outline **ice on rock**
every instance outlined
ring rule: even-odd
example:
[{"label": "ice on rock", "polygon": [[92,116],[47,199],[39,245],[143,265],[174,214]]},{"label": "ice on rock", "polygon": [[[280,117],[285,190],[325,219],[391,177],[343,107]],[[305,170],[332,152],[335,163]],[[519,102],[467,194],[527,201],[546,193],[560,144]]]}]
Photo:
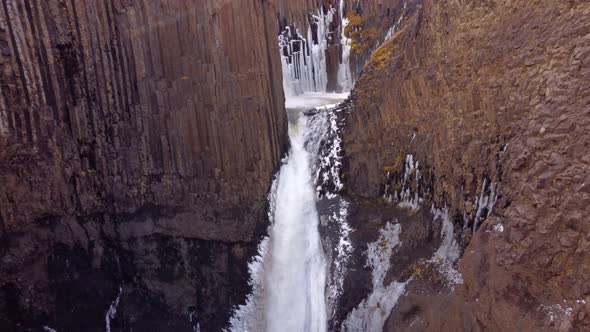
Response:
[{"label": "ice on rock", "polygon": [[379,238],[375,242],[368,244],[367,255],[367,264],[372,270],[372,283],[373,289],[369,296],[365,299],[355,308],[351,311],[343,323],[341,329],[343,332],[364,331],[373,332],[382,331],[383,326],[391,311],[403,293],[407,284],[411,279],[402,283],[394,281],[388,285],[384,285],[384,280],[386,275],[390,268],[390,259],[396,248],[402,245],[399,238],[401,231],[401,225],[398,223],[392,223],[388,222],[383,229],[380,230]]},{"label": "ice on rock", "polygon": [[[330,7],[325,13],[323,7],[311,16],[312,22],[305,28],[305,34],[296,28],[288,27],[278,36],[278,41],[281,57],[284,90],[287,98],[300,95],[309,92],[326,92],[328,82],[327,61],[326,56],[330,40],[336,31],[330,31],[330,26],[334,19],[337,12],[336,8]],[[341,91],[351,91],[353,80],[349,65],[350,47],[350,39],[344,35],[344,29],[349,22],[343,15],[345,1],[341,0],[339,8],[340,30],[342,50],[337,76],[337,82]],[[312,30],[312,23],[316,28]]]}]

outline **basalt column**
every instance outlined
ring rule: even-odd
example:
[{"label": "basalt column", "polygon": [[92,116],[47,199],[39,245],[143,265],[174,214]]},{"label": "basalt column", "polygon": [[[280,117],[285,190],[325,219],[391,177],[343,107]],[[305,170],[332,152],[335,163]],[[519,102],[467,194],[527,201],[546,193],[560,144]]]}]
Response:
[{"label": "basalt column", "polygon": [[[7,331],[46,326],[60,330],[104,330],[105,318],[113,327],[165,330],[174,327],[187,330],[198,324],[207,331],[224,326],[231,305],[242,300],[247,286],[246,262],[255,247],[257,235],[266,222],[265,197],[271,178],[287,143],[281,68],[276,42],[278,29],[273,4],[256,0],[148,1],[108,0],[37,1],[3,0],[0,9],[0,224],[2,238],[0,250],[0,329]],[[119,295],[117,315],[104,317]]]}]

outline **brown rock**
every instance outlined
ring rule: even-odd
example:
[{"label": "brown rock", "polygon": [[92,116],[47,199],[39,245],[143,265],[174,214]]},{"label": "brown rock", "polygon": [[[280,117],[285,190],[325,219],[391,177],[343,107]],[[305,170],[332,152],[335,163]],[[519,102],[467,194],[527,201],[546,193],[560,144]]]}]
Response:
[{"label": "brown rock", "polygon": [[[374,197],[380,195],[379,186],[386,182],[382,169],[399,155],[411,154],[432,171],[432,202],[448,206],[460,220],[467,200],[477,196],[484,178],[499,184],[500,196],[492,216],[503,223],[504,232],[497,234],[491,229],[492,221],[485,221],[466,248],[460,265],[465,284],[453,292],[448,301],[418,302],[420,317],[431,330],[583,330],[589,326],[587,307],[573,310],[576,300],[584,298],[589,279],[584,273],[590,265],[589,256],[573,254],[590,230],[586,215],[590,215],[587,190],[575,190],[575,185],[590,182],[587,171],[590,121],[586,107],[590,101],[590,68],[582,61],[573,66],[570,61],[583,54],[581,41],[589,32],[590,6],[585,1],[525,1],[497,2],[425,1],[422,8],[394,38],[376,51],[358,79],[353,95],[354,108],[348,116],[344,137],[349,195],[356,197]],[[397,320],[389,325],[390,330],[404,329]],[[415,128],[419,128],[416,138],[407,144]],[[391,317],[402,317],[394,312]]]},{"label": "brown rock", "polygon": [[91,330],[104,327],[104,314],[122,286],[122,312],[116,324],[142,330],[158,330],[190,326],[189,317],[193,313],[204,330],[218,329],[227,323],[230,306],[242,301],[247,288],[247,260],[253,253],[258,238],[266,223],[266,194],[274,171],[287,145],[287,135],[281,72],[276,43],[277,24],[274,13],[278,10],[273,2],[215,0],[193,1],[49,1],[5,1],[0,10],[0,194],[0,228],[2,235],[0,285],[0,330],[39,328],[45,324],[59,330]]}]

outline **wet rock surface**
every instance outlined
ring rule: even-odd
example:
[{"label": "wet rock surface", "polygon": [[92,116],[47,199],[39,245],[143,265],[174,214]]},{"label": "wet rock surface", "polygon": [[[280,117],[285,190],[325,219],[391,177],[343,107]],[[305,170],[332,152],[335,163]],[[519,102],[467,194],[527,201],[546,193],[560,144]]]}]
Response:
[{"label": "wet rock surface", "polygon": [[[408,294],[394,311],[387,326],[389,330],[427,329],[432,330],[583,330],[588,327],[587,270],[590,265],[584,248],[589,230],[586,222],[589,211],[587,184],[590,180],[588,155],[590,119],[588,86],[590,71],[585,50],[588,45],[590,8],[586,2],[532,1],[493,2],[426,1],[399,33],[375,52],[362,72],[352,96],[355,107],[349,114],[344,135],[347,192],[353,197],[364,198],[380,197],[387,189],[387,172],[400,179],[406,155],[410,154],[433,174],[428,189],[433,204],[449,207],[465,246],[459,265],[465,284],[441,296],[425,282],[410,284]],[[498,185],[497,201],[490,215],[480,212],[479,223],[473,221],[477,198],[491,194],[491,182]]]}]

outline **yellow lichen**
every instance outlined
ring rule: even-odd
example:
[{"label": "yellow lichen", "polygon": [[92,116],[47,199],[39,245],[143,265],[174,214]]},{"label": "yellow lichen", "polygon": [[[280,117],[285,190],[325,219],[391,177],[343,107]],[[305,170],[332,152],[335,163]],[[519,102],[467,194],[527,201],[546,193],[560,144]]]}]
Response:
[{"label": "yellow lichen", "polygon": [[351,39],[351,50],[358,54],[362,54],[367,52],[378,36],[378,30],[373,27],[365,27],[366,19],[354,12],[350,12],[347,17],[349,21],[344,31],[346,37]]},{"label": "yellow lichen", "polygon": [[[384,82],[388,79],[389,75],[384,75],[385,72],[390,73],[395,71],[391,69],[401,58],[398,56],[402,53],[399,51],[403,39],[407,32],[408,23],[403,28],[377,49],[371,56],[366,64],[364,69],[357,83],[357,94],[360,98],[356,99],[358,107],[367,109],[369,112],[375,109],[379,103],[383,92]],[[413,21],[415,17],[409,21]]]},{"label": "yellow lichen", "polygon": [[396,172],[398,169],[398,167],[394,165],[387,165],[383,167],[383,171],[386,172]]},{"label": "yellow lichen", "polygon": [[402,166],[402,162],[403,160],[401,154],[397,153],[395,156],[392,164],[386,165],[383,167],[383,171],[386,172],[391,172],[389,173],[397,172],[400,170],[400,166]]}]

